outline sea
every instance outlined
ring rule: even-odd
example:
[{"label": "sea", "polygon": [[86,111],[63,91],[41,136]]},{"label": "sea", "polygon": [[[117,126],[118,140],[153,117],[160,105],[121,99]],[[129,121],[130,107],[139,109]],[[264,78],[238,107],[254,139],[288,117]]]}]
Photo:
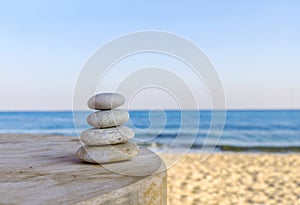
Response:
[{"label": "sea", "polygon": [[[205,147],[212,147],[215,152],[279,152],[283,153],[296,152],[300,152],[300,110],[232,110],[226,111],[226,116],[223,127],[222,122],[218,122],[216,126],[212,125],[212,111],[205,110],[201,111],[192,111],[170,110],[165,111],[145,110],[138,110],[136,111],[129,111],[130,116],[130,120],[126,125],[134,129],[136,135],[134,141],[140,145],[159,150],[168,150],[172,152],[183,151],[197,152]],[[86,117],[92,112],[84,111],[39,111],[27,112],[0,112],[0,134],[27,134],[58,135],[78,137],[83,130],[91,128],[86,121]]]}]

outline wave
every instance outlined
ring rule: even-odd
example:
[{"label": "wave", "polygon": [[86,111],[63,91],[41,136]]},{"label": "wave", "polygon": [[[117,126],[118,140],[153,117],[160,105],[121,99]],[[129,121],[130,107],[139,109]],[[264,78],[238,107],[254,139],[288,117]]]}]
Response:
[{"label": "wave", "polygon": [[[226,122],[217,150],[221,151],[240,150],[246,151],[251,150],[263,151],[272,150],[280,152],[292,150],[297,151],[300,144],[300,111],[228,111]],[[162,147],[167,147],[174,142],[172,147],[181,148],[186,148],[195,140],[192,147],[193,150],[199,149],[203,146],[205,138],[210,144],[205,146],[216,144],[217,136],[215,133],[219,131],[219,125],[210,128],[211,115],[209,111],[200,112],[200,125],[197,124],[197,120],[193,120],[198,116],[198,111],[191,111],[185,112],[191,116],[181,125],[181,111],[166,111],[166,125],[159,124],[164,121],[161,114],[152,112],[149,119],[149,111],[130,111],[131,121],[125,125],[132,127],[136,134],[135,140],[139,143],[143,143],[147,146]],[[86,129],[91,127],[86,123],[86,117],[91,111],[75,112],[78,119],[73,120],[73,112],[0,112],[0,133],[41,134],[48,134],[76,136]],[[211,130],[211,135],[207,137],[209,129]]]},{"label": "wave", "polygon": [[147,147],[152,148],[154,148],[159,151],[162,150],[167,150],[170,152],[179,152],[184,150],[188,150],[191,152],[199,152],[202,150],[204,151],[208,149],[206,148],[211,148],[216,152],[244,152],[255,153],[257,152],[262,153],[260,152],[269,153],[299,153],[300,151],[300,145],[298,146],[283,146],[285,147],[279,146],[241,146],[223,145],[219,145],[213,146],[209,145],[197,144],[197,143],[192,145],[192,146],[185,145],[179,146],[170,146],[162,143],[156,142],[137,142],[138,145]]}]

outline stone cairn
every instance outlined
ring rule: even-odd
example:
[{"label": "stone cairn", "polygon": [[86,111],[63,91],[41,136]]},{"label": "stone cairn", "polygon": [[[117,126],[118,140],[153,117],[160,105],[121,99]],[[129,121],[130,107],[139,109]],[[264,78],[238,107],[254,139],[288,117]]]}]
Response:
[{"label": "stone cairn", "polygon": [[114,109],[124,104],[125,99],[122,95],[115,93],[99,93],[88,100],[88,107],[92,109],[99,110],[91,114],[87,117],[87,121],[93,128],[83,131],[80,138],[84,144],[77,152],[77,157],[83,161],[91,163],[106,163],[117,162],[131,159],[139,153],[139,149],[136,144],[128,141],[134,137],[134,132],[131,128],[121,125],[129,121],[129,115],[128,111],[118,109]]}]

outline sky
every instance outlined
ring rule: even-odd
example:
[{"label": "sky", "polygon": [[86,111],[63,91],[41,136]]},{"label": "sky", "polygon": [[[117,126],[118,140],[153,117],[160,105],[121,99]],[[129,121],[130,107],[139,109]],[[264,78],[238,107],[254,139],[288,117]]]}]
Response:
[{"label": "sky", "polygon": [[[269,0],[237,1],[232,0],[183,1],[78,1],[74,0],[58,1],[54,0],[50,1],[12,1],[0,1],[0,67],[1,71],[0,80],[0,110],[72,110],[74,89],[81,70],[91,55],[100,47],[111,40],[128,33],[149,30],[163,31],[175,34],[187,39],[202,49],[214,66],[222,83],[226,99],[226,109],[300,109],[300,103],[300,3],[296,0]],[[191,82],[191,90],[196,93],[196,99],[201,108],[205,109],[210,107],[209,96],[202,82],[188,75],[184,76],[186,68],[179,62],[174,62],[167,57],[154,57],[150,55],[133,58],[129,63],[125,61],[114,67],[128,66],[126,72],[137,69],[140,62],[152,62],[156,65],[172,66],[185,81]],[[157,107],[172,109],[177,108],[173,98],[161,90],[149,88],[136,93],[136,97],[132,99],[130,109],[143,109]],[[115,76],[111,74],[106,81],[108,91],[110,87],[109,82],[117,82],[115,78],[126,75],[125,71],[116,72]],[[187,103],[182,109],[196,109],[192,104]],[[175,94],[179,96],[185,91],[179,91]]]}]

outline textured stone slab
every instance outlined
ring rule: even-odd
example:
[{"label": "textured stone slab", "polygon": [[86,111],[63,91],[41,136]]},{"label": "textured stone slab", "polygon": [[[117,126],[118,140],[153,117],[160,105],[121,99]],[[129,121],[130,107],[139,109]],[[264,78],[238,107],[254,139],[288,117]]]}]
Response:
[{"label": "textured stone slab", "polygon": [[122,143],[126,142],[134,137],[134,132],[131,128],[124,126],[117,126],[119,127],[106,128],[102,129],[94,128],[83,131],[80,138],[83,143],[87,145],[102,145],[115,144]]},{"label": "textured stone slab", "polygon": [[116,109],[112,110],[102,111],[98,111],[90,114],[87,118],[87,120],[88,124],[95,128],[107,128],[112,127],[119,126],[125,123],[129,120],[129,115],[128,111]]},{"label": "textured stone slab", "polygon": [[118,163],[114,163],[103,166],[84,163],[79,160],[75,155],[76,151],[81,145],[78,139],[74,137],[38,135],[0,135],[0,155],[1,159],[0,168],[0,204],[23,204],[27,205],[44,204],[78,204],[82,205],[95,204],[110,204],[117,205],[126,204],[151,205],[166,204],[166,174],[164,165],[158,156],[145,148],[141,148],[140,154],[131,160]]},{"label": "textured stone slab", "polygon": [[122,95],[115,93],[100,93],[90,98],[88,102],[88,107],[92,109],[100,110],[104,110],[111,109],[118,107],[124,104],[125,100],[125,99]]}]

